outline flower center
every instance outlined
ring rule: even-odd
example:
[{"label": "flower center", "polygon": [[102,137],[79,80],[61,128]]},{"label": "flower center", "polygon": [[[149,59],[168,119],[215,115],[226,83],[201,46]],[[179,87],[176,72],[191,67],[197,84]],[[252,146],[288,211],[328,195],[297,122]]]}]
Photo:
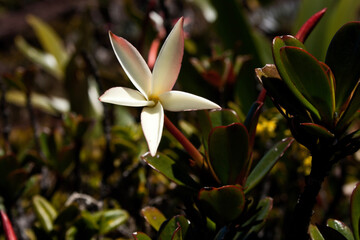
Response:
[{"label": "flower center", "polygon": [[151,95],[150,97],[149,95],[149,101],[155,102],[154,103],[153,107],[154,106],[159,102],[159,100],[158,96]]}]

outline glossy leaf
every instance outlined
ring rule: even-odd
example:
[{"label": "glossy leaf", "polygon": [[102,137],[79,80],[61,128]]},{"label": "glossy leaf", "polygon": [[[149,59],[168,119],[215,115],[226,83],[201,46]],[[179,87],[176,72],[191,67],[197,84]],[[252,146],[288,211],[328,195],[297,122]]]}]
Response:
[{"label": "glossy leaf", "polygon": [[136,232],[132,234],[132,235],[134,239],[135,240],[151,240],[151,238],[144,233],[142,232]]},{"label": "glossy leaf", "polygon": [[343,235],[336,230],[330,227],[326,226],[319,225],[317,226],[321,233],[324,238],[324,239],[329,240],[347,240]]},{"label": "glossy leaf", "polygon": [[[305,97],[298,87],[293,81],[290,76],[288,70],[289,72],[288,66],[285,65],[281,56],[281,49],[287,46],[296,47],[299,49],[305,49],[304,45],[298,40],[292,36],[288,35],[274,38],[273,43],[273,54],[276,67],[281,77],[291,91],[299,102],[305,107],[316,117],[320,120],[320,115],[318,111],[309,100],[305,98]],[[297,68],[301,68],[298,65]]]},{"label": "glossy leaf", "polygon": [[209,217],[209,218],[218,223],[227,223],[239,217],[243,211],[245,204],[245,196],[243,190],[239,186],[233,185],[228,185],[223,187],[215,188],[205,188],[201,189],[198,196],[200,207]]},{"label": "glossy leaf", "polygon": [[57,213],[54,207],[44,198],[41,196],[38,195],[34,196],[32,200],[36,215],[40,222],[43,229],[47,232],[49,232],[53,230],[53,223],[56,217],[57,217]]},{"label": "glossy leaf", "polygon": [[159,231],[158,238],[158,240],[169,240],[173,239],[175,233],[176,236],[176,231],[179,231],[179,227],[180,227],[182,236],[186,236],[186,234],[188,230],[190,222],[183,216],[181,215],[177,215],[179,216],[175,216],[168,221],[164,222]]},{"label": "glossy leaf", "polygon": [[245,178],[244,173],[246,173],[249,159],[249,140],[247,130],[243,124],[239,123],[235,123],[227,126],[222,126],[214,128],[210,134],[209,139],[209,157],[211,165],[215,173],[220,180],[222,184],[231,184],[240,183]]},{"label": "glossy leaf", "polygon": [[6,240],[17,240],[17,238],[14,231],[11,223],[7,215],[4,211],[0,210],[1,220],[4,231],[5,237]]},{"label": "glossy leaf", "polygon": [[53,55],[60,66],[64,67],[67,62],[68,58],[68,56],[66,50],[63,45],[62,41],[55,31],[46,23],[42,20],[30,14],[27,18],[28,21],[34,30],[44,50]]},{"label": "glossy leaf", "polygon": [[330,122],[333,116],[335,108],[334,103],[332,90],[333,88],[329,83],[328,77],[319,61],[303,49],[296,47],[284,47],[280,49],[280,57],[286,72],[286,75],[279,70],[281,75],[290,88],[293,89],[289,85],[295,86],[298,91],[318,110],[322,120]]},{"label": "glossy leaf", "polygon": [[327,226],[332,228],[336,230],[336,231],[340,233],[348,240],[354,240],[354,237],[352,232],[351,229],[342,222],[334,219],[328,219],[327,224]]},{"label": "glossy leaf", "polygon": [[165,216],[156,208],[154,207],[146,207],[141,210],[142,217],[143,216],[148,223],[157,231],[159,230],[161,226],[166,220]]},{"label": "glossy leaf", "polygon": [[267,91],[267,94],[272,98],[275,103],[285,109],[286,113],[294,116],[306,116],[307,114],[306,110],[304,109],[303,105],[299,99],[294,95],[286,84],[281,78],[274,64],[266,64],[263,68],[259,68],[255,69],[257,77]]},{"label": "glossy leaf", "polygon": [[278,160],[291,145],[295,139],[291,138],[287,138],[285,139],[284,139],[279,142],[268,151],[261,159],[250,173],[246,181],[245,187],[244,190],[245,194],[254,188],[266,175],[272,168],[276,163]]},{"label": "glossy leaf", "polygon": [[337,127],[337,130],[341,131],[346,130],[343,128],[347,128],[350,125],[353,120],[354,119],[358,117],[359,115],[358,111],[360,107],[360,84],[358,84],[355,90],[351,95],[352,95],[352,97],[345,111],[341,116],[339,121],[336,127]]},{"label": "glossy leaf", "polygon": [[308,134],[316,136],[320,138],[329,139],[330,139],[334,138],[334,134],[329,131],[329,130],[322,126],[314,123],[301,123],[300,126],[302,127],[299,127],[308,133]]},{"label": "glossy leaf", "polygon": [[350,205],[351,213],[351,222],[355,239],[358,240],[360,240],[360,197],[360,183],[358,183],[351,196],[351,201]]},{"label": "glossy leaf", "polygon": [[310,224],[309,228],[309,232],[311,240],[325,240],[325,239],[322,235],[318,228],[314,225]]},{"label": "glossy leaf", "polygon": [[327,65],[331,68],[335,77],[336,85],[336,106],[339,110],[347,100],[359,80],[360,74],[360,22],[351,22],[346,24],[341,28],[337,32],[333,38],[328,48],[325,61]]},{"label": "glossy leaf", "polygon": [[176,161],[161,153],[157,153],[153,158],[150,154],[151,153],[147,153],[141,157],[143,158],[142,159],[151,167],[179,185],[191,187],[196,187],[197,183],[191,178],[189,174],[190,170],[188,166],[183,162],[179,161]]}]

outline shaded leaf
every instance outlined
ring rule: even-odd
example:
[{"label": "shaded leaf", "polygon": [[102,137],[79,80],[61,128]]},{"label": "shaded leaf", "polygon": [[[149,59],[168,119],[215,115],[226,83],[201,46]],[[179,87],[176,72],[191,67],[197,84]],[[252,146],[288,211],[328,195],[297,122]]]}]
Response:
[{"label": "shaded leaf", "polygon": [[336,230],[330,227],[318,225],[319,226],[317,226],[321,233],[324,238],[324,239],[329,240],[346,240],[346,238],[340,233]]},{"label": "shaded leaf", "polygon": [[250,173],[246,181],[246,182],[244,190],[245,194],[254,188],[266,175],[272,168],[276,163],[278,160],[291,145],[295,139],[291,138],[287,138],[282,140],[272,147],[261,159]]},{"label": "shaded leaf", "polygon": [[79,208],[73,204],[68,206],[60,212],[59,213],[57,217],[55,218],[54,223],[54,224],[61,225],[71,222],[75,220],[78,215],[79,217],[80,212]]},{"label": "shaded leaf", "polygon": [[351,99],[345,111],[341,116],[339,121],[336,127],[338,131],[343,131],[350,125],[353,120],[359,116],[358,109],[359,111],[360,105],[360,84],[358,84],[355,90],[351,95]]},{"label": "shaded leaf", "polygon": [[181,215],[177,215],[179,216],[175,216],[169,220],[165,222],[164,222],[159,231],[158,238],[158,240],[168,240],[173,239],[174,235],[177,230],[178,232],[180,227],[182,234],[182,236],[186,236],[187,230],[188,232],[189,224],[190,224],[188,220],[183,216]]},{"label": "shaded leaf", "polygon": [[244,175],[247,171],[249,159],[249,140],[247,130],[241,123],[236,123],[226,126],[215,127],[211,132],[209,138],[209,157],[212,169],[223,184],[230,184],[239,183],[244,180]]},{"label": "shaded leaf", "polygon": [[327,226],[332,228],[336,230],[336,231],[340,233],[348,240],[354,240],[354,237],[352,232],[351,229],[342,222],[334,219],[328,219],[327,224]]},{"label": "shaded leaf", "polygon": [[156,208],[154,207],[146,207],[141,210],[142,217],[143,216],[148,223],[157,231],[159,230],[161,226],[166,220],[165,216]]},{"label": "shaded leaf", "polygon": [[228,185],[217,188],[205,188],[201,189],[198,196],[199,202],[199,206],[209,217],[209,218],[218,223],[227,223],[239,217],[244,210],[245,202],[245,196],[243,190],[239,186],[235,185]]},{"label": "shaded leaf", "polygon": [[295,88],[318,110],[322,120],[326,122],[331,122],[335,108],[332,90],[333,88],[330,84],[328,77],[323,68],[321,63],[309,53],[302,49],[297,47],[284,47],[280,49],[280,58],[286,73],[279,70],[280,74],[291,90]]},{"label": "shaded leaf", "polygon": [[189,174],[190,170],[188,166],[184,163],[180,161],[176,161],[161,153],[157,153],[153,158],[150,154],[151,153],[147,153],[142,156],[143,160],[151,167],[179,185],[191,187],[197,187],[197,183],[191,178]]},{"label": "shaded leaf", "polygon": [[328,48],[325,62],[331,69],[335,77],[336,85],[336,108],[340,109],[347,100],[348,99],[359,80],[360,74],[360,22],[351,22],[346,24],[341,28],[337,32],[333,38]]},{"label": "shaded leaf", "polygon": [[314,123],[300,123],[300,128],[307,132],[308,134],[313,135],[317,137],[326,139],[330,139],[334,138],[334,134],[329,131],[329,130],[322,126]]},{"label": "shaded leaf", "polygon": [[351,210],[351,222],[355,239],[358,240],[360,240],[360,197],[360,183],[358,183],[351,196],[350,208]]}]

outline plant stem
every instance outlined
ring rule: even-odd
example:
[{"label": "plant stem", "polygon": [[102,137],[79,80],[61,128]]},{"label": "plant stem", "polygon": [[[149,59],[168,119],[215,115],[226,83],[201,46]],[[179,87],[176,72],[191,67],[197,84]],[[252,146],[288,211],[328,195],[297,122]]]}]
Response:
[{"label": "plant stem", "polygon": [[321,188],[321,186],[325,178],[328,174],[328,172],[331,168],[330,157],[325,156],[321,156],[321,154],[313,154],[311,174],[306,178],[306,183],[304,190],[301,194],[295,207],[293,223],[289,233],[289,239],[300,240],[305,240],[309,239],[308,230],[310,223],[311,218],[313,214],[313,209],[316,203],[316,198]]},{"label": "plant stem", "polygon": [[197,167],[203,168],[204,166],[204,159],[202,155],[195,147],[182,133],[167,117],[168,116],[164,116],[164,124],[167,129],[179,142],[189,154],[191,156],[195,163]]}]

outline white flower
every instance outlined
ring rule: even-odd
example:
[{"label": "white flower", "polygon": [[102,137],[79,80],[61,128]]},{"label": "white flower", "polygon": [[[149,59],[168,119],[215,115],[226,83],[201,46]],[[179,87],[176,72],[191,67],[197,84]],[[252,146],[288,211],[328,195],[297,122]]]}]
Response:
[{"label": "white flower", "polygon": [[175,111],[182,111],[221,108],[218,105],[204,98],[195,95],[180,91],[171,91],[177,79],[180,70],[184,47],[183,18],[180,18],[167,38],[161,49],[153,69],[152,73],[144,60],[138,51],[128,41],[109,32],[111,44],[118,60],[131,81],[138,90],[122,87],[115,87],[106,91],[99,99],[103,102],[126,106],[140,107],[144,107],[141,114],[141,123],[145,138],[146,138],[151,155],[155,156],[162,134],[164,122],[164,110]]}]

